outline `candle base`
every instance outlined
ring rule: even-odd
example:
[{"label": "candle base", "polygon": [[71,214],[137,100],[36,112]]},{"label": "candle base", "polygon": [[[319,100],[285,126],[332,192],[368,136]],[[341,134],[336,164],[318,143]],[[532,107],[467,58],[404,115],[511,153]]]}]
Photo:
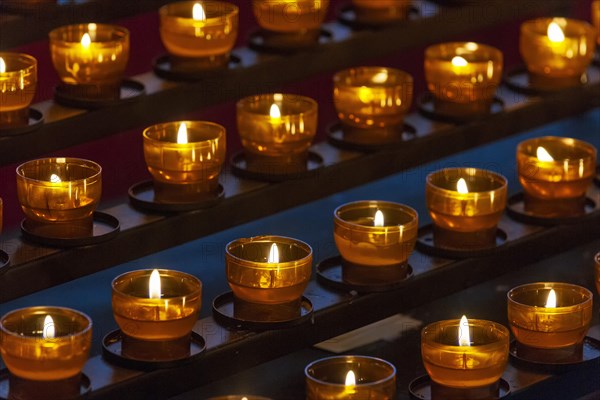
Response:
[{"label": "candle base", "polygon": [[0,377],[0,398],[10,400],[19,400],[23,399],[32,400],[70,400],[79,399],[91,390],[91,383],[89,378],[85,374],[80,374],[68,379],[49,381],[37,381],[20,378],[11,374],[2,374]]},{"label": "candle base", "polygon": [[409,12],[411,8],[408,2],[399,6],[392,6],[385,8],[368,8],[354,7],[357,23],[364,25],[377,26],[395,23],[406,20],[408,17]]},{"label": "candle base", "polygon": [[145,94],[145,86],[141,83],[134,80],[125,79],[117,85],[72,85],[60,84],[55,88],[54,99],[58,104],[69,107],[87,109],[95,109],[113,106],[135,101]]},{"label": "candle base", "polygon": [[404,264],[382,267],[368,266],[364,266],[353,264],[343,260],[341,256],[336,256],[325,260],[319,263],[316,268],[317,276],[318,281],[324,285],[337,290],[347,291],[356,291],[362,293],[368,293],[383,292],[397,289],[402,285],[411,277],[413,272],[412,267],[408,264]]},{"label": "candle base", "polygon": [[432,381],[428,375],[424,375],[412,381],[409,385],[410,399],[427,400],[495,400],[503,398],[509,395],[511,390],[510,384],[502,378],[495,383],[490,385],[476,388],[462,389],[452,388],[440,385]]},{"label": "candle base", "polygon": [[148,341],[132,338],[124,334],[119,329],[110,333],[103,338],[103,357],[108,361],[114,364],[127,368],[146,370],[177,367],[198,359],[203,353],[206,348],[206,343],[204,337],[192,331],[191,334],[178,339],[167,341]]},{"label": "candle base", "polygon": [[531,87],[535,89],[548,92],[549,91],[556,91],[570,88],[580,86],[585,82],[584,75],[578,75],[567,77],[552,77],[544,75],[529,72],[529,79]]},{"label": "candle base", "polygon": [[339,122],[330,125],[327,129],[327,135],[329,143],[337,147],[350,150],[367,152],[378,151],[394,146],[400,146],[405,144],[410,140],[416,138],[416,128],[408,124],[402,124],[398,126],[377,129],[373,130],[356,128],[347,126]]},{"label": "candle base", "polygon": [[178,68],[172,56],[166,54],[153,59],[153,70],[156,75],[164,79],[176,81],[195,81],[204,79],[212,72],[223,70],[228,68],[232,69],[240,66],[242,60],[234,54],[228,54],[226,59],[222,65],[219,65],[222,60],[216,60],[212,62],[209,60],[203,61],[201,65],[196,68],[192,65],[188,64],[182,68]]},{"label": "candle base", "polygon": [[434,225],[433,230],[434,245],[445,248],[449,248],[469,250],[478,250],[496,247],[497,227],[473,232],[461,232],[448,230]]},{"label": "candle base", "polygon": [[21,123],[21,122],[13,124],[12,123],[4,124],[0,124],[0,137],[11,136],[15,136],[30,132],[31,132],[37,129],[43,124],[44,118],[43,114],[39,111],[33,108],[27,108],[27,114],[25,123]]},{"label": "candle base", "polygon": [[237,298],[232,292],[228,292],[216,297],[213,301],[213,316],[217,322],[225,326],[236,329],[262,330],[269,329],[279,329],[298,325],[307,322],[311,318],[313,311],[313,306],[310,300],[304,296],[296,300],[290,302],[279,304],[265,304],[253,303]]},{"label": "candle base", "polygon": [[498,96],[488,101],[482,101],[464,104],[440,100],[436,98],[431,92],[426,92],[417,97],[417,105],[419,113],[427,118],[435,121],[455,123],[464,123],[483,118],[491,114],[495,114],[504,110],[504,102]]},{"label": "candle base", "polygon": [[198,58],[188,58],[173,56],[170,57],[172,69],[177,72],[182,73],[194,73],[200,71],[206,71],[225,68],[228,64],[230,59],[229,53]]},{"label": "candle base", "polygon": [[201,202],[212,198],[218,194],[220,184],[217,179],[209,181],[185,184],[170,184],[170,183],[154,181],[153,186],[154,186],[155,196],[156,200],[160,202]]},{"label": "candle base", "polygon": [[436,112],[442,115],[446,115],[461,118],[474,118],[488,115],[491,111],[493,100],[485,101],[479,101],[467,103],[455,103],[434,98],[434,107]]},{"label": "candle base", "polygon": [[62,84],[56,89],[59,90],[65,95],[70,97],[91,100],[115,100],[120,98],[120,82],[109,84]]},{"label": "candle base", "polygon": [[417,242],[417,248],[424,253],[439,257],[459,259],[487,256],[493,254],[508,241],[508,236],[504,230],[497,228],[481,232],[464,234],[445,230],[447,231],[440,232],[441,228],[437,228],[432,225],[428,225],[419,229],[419,234]]},{"label": "candle base", "polygon": [[[198,191],[195,185],[170,185],[158,190],[154,181],[143,181],[130,187],[128,191],[129,199],[132,205],[144,210],[160,212],[182,212],[213,207],[216,205],[224,198],[225,194],[223,186],[217,183],[217,187],[213,190],[207,193]],[[170,188],[170,186],[185,186],[181,188]]]},{"label": "candle base", "polygon": [[28,107],[21,109],[12,111],[0,112],[0,128],[4,129],[9,128],[18,128],[30,125],[29,124],[29,108]]},{"label": "candle base", "polygon": [[243,178],[271,182],[279,182],[292,179],[297,179],[309,177],[316,175],[319,169],[323,167],[324,161],[322,157],[318,154],[310,151],[306,153],[298,154],[282,157],[270,157],[253,154],[246,151],[242,151],[233,156],[231,160],[232,170],[234,174]]},{"label": "candle base", "polygon": [[564,372],[570,369],[583,367],[589,364],[596,364],[600,359],[600,341],[590,337],[585,337],[581,344],[575,345],[560,349],[539,349],[533,348],[520,344],[515,340],[511,342],[509,354],[514,363],[520,366],[547,372],[554,373]]},{"label": "candle base", "polygon": [[555,218],[566,218],[579,217],[585,214],[586,197],[562,199],[544,199],[531,196],[526,193],[524,200],[525,211],[540,217]]},{"label": "candle base", "polygon": [[[579,208],[581,203],[575,202],[568,202],[557,209],[561,212],[557,212],[556,205],[551,206],[543,205],[537,206],[541,201],[537,201],[526,203],[525,196],[522,192],[510,197],[507,202],[507,214],[513,219],[525,223],[546,226],[551,226],[563,224],[574,224],[588,217],[589,214],[597,211],[600,207],[600,205],[591,199],[586,197],[583,198],[583,208]],[[542,214],[537,213],[542,211]]]},{"label": "candle base", "polygon": [[332,40],[332,33],[321,29],[300,31],[291,33],[270,31],[264,29],[255,32],[250,35],[249,42],[249,47],[258,52],[282,54],[287,54],[312,48],[316,46],[320,43]]}]

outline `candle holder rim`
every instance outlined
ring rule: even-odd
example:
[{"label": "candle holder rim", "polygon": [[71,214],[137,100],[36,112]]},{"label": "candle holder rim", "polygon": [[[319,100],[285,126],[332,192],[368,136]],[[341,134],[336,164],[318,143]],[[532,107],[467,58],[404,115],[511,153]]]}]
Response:
[{"label": "candle holder rim", "polygon": [[[387,228],[387,230],[399,230],[401,226],[405,230],[414,228],[418,226],[418,212],[413,208],[407,205],[395,202],[382,200],[363,200],[359,201],[355,201],[343,204],[337,207],[334,211],[334,220],[344,225],[349,226],[356,230],[362,230],[369,231],[374,230],[379,230],[383,228]],[[382,227],[368,226],[354,223],[341,218],[338,214],[346,207],[359,206],[363,204],[369,206],[372,204],[376,204],[387,205],[388,207],[398,209],[405,213],[412,218],[410,221],[405,224],[399,225],[385,225]]]},{"label": "candle holder rim", "polygon": [[403,70],[397,68],[380,66],[358,66],[349,68],[336,72],[333,77],[333,81],[337,86],[346,87],[361,87],[367,85],[349,84],[345,81],[345,78],[349,77],[352,71],[363,70],[367,72],[386,71],[399,77],[399,81],[391,84],[389,82],[385,82],[382,86],[373,86],[373,88],[381,87],[400,86],[404,84],[412,84],[414,80],[413,76],[409,73]]},{"label": "candle holder rim", "polygon": [[[426,178],[426,185],[431,189],[439,192],[451,194],[457,193],[457,190],[446,189],[434,184],[432,180],[435,175],[441,174],[450,171],[456,171],[456,172],[472,170],[478,173],[484,174],[484,176],[490,176],[502,183],[499,187],[491,190],[481,191],[470,191],[465,194],[460,194],[463,196],[475,197],[477,195],[488,194],[494,192],[499,192],[507,190],[508,184],[507,178],[501,174],[490,170],[477,168],[463,167],[453,167],[451,168],[445,168],[429,173]],[[475,172],[474,174],[467,174],[470,176],[476,176]]]},{"label": "candle holder rim", "polygon": [[262,118],[266,120],[272,119],[269,113],[264,113],[256,112],[248,108],[247,105],[252,104],[253,102],[265,99],[271,99],[271,104],[273,104],[275,100],[273,98],[274,95],[279,94],[282,96],[282,103],[287,99],[292,98],[299,99],[308,103],[309,105],[307,110],[295,113],[286,113],[284,114],[282,109],[281,119],[316,114],[318,111],[318,102],[311,97],[287,93],[264,93],[245,97],[239,100],[236,104],[236,108],[238,112],[242,111],[246,113],[254,115],[257,118]]},{"label": "candle holder rim", "polygon": [[199,285],[192,291],[183,295],[166,298],[154,299],[152,300],[169,300],[169,301],[186,298],[186,297],[201,296],[203,285],[201,280],[194,275],[181,271],[162,268],[155,268],[153,269],[141,269],[129,271],[118,275],[111,282],[111,289],[120,295],[128,298],[141,299],[148,299],[148,298],[136,296],[124,292],[115,286],[117,281],[131,275],[149,276],[155,269],[159,271],[159,275],[164,272],[176,273],[193,281]]},{"label": "candle holder rim", "polygon": [[17,75],[19,78],[22,74],[24,70],[26,74],[32,73],[37,67],[38,62],[35,57],[26,53],[18,52],[0,52],[0,58],[4,58],[5,63],[7,59],[13,58],[22,59],[26,60],[30,62],[30,64],[26,66],[15,71],[7,71],[0,73],[5,76],[12,77],[12,75]]},{"label": "candle holder rim", "polygon": [[[49,157],[45,158],[40,158],[32,160],[27,161],[19,165],[16,169],[16,173],[18,177],[27,181],[53,185],[60,186],[70,182],[73,183],[78,182],[82,182],[88,180],[96,179],[100,177],[102,173],[102,169],[101,165],[93,161],[87,159],[72,157]],[[47,161],[56,160],[61,159],[65,160],[64,164],[75,161],[83,162],[78,166],[82,166],[86,164],[90,164],[95,169],[95,173],[85,178],[55,183],[51,182],[47,180],[42,180],[33,178],[26,176],[21,173],[21,169],[25,167],[27,164],[34,163],[40,161]]]},{"label": "candle holder rim", "polygon": [[[595,159],[597,156],[597,150],[594,145],[586,141],[574,138],[548,135],[550,136],[544,136],[527,139],[520,142],[517,146],[517,153],[525,155],[528,159],[532,159],[537,163],[541,163],[545,165],[549,165],[554,164],[562,166],[567,160],[569,164],[577,164],[581,161],[589,159]],[[539,147],[544,141],[553,142],[561,142],[573,147],[581,147],[591,152],[587,157],[562,159],[551,161],[540,161],[535,154],[529,154],[525,151],[525,147],[537,143]]]},{"label": "candle holder rim", "polygon": [[[547,26],[556,19],[562,19],[566,21],[566,27],[573,26],[584,30],[581,32],[573,33],[566,30],[565,27],[561,27],[562,31],[566,38],[576,38],[582,35],[587,35],[596,32],[596,28],[590,23],[584,20],[573,18],[555,16],[553,17],[542,17],[526,20],[521,24],[520,29],[521,33],[530,33],[539,36],[547,37]],[[546,27],[542,30],[534,29],[539,25],[545,25]]]},{"label": "candle holder rim", "polygon": [[357,382],[356,387],[365,387],[379,385],[395,378],[397,372],[394,364],[381,358],[362,355],[341,355],[339,356],[333,356],[322,358],[311,362],[304,368],[305,377],[317,383],[334,387],[344,388],[346,385],[343,383],[335,383],[324,381],[313,376],[309,373],[309,369],[322,362],[337,360],[346,360],[351,361],[354,359],[361,359],[373,362],[378,362],[391,368],[392,372],[390,375],[377,381],[362,383],[363,384]]},{"label": "candle holder rim", "polygon": [[[465,352],[474,351],[468,349],[475,349],[480,350],[493,349],[499,346],[498,344],[505,341],[508,346],[510,336],[510,332],[508,328],[502,324],[495,321],[472,318],[468,318],[469,327],[476,325],[477,323],[491,325],[501,333],[503,337],[499,337],[496,341],[482,345],[475,344],[470,346],[465,346],[442,344],[435,341],[427,341],[426,344],[431,347],[444,349],[461,350]],[[437,325],[444,326],[451,326],[455,325],[459,328],[460,324],[460,319],[450,319],[446,320],[442,320],[431,323],[424,327],[421,332],[422,342],[426,331],[428,328],[432,328]]]},{"label": "candle holder rim", "polygon": [[169,14],[169,9],[177,5],[182,6],[185,2],[191,5],[199,3],[200,4],[207,3],[218,4],[225,7],[225,12],[217,16],[210,16],[206,15],[206,19],[197,21],[208,24],[216,21],[213,20],[219,20],[224,17],[229,17],[239,15],[239,7],[236,5],[228,2],[215,0],[193,0],[187,1],[179,1],[171,3],[166,4],[160,7],[158,11],[160,16],[174,19],[179,20],[193,20],[193,17],[186,17],[176,16]]},{"label": "candle holder rim", "polygon": [[[529,309],[533,308],[548,313],[561,314],[570,312],[585,306],[593,302],[593,293],[588,289],[582,286],[574,284],[561,282],[536,282],[519,285],[514,287],[507,292],[507,301],[514,306]],[[543,289],[553,289],[559,287],[561,287],[579,290],[585,295],[585,299],[581,302],[569,306],[543,307],[522,303],[515,300],[510,296],[517,291],[528,289],[535,290],[534,288]]]},{"label": "candle holder rim", "polygon": [[[130,39],[130,31],[125,27],[120,25],[105,23],[95,23],[98,32],[101,29],[120,33],[119,37],[110,40],[102,41],[93,41],[92,43],[97,46],[109,46],[115,43],[126,41]],[[64,44],[79,44],[81,39],[71,41],[62,39],[59,34],[72,29],[89,31],[89,23],[80,23],[65,25],[53,29],[47,34],[51,44],[55,44],[59,43]]]},{"label": "candle holder rim", "polygon": [[183,120],[181,121],[174,121],[155,124],[145,128],[142,133],[144,139],[148,140],[155,143],[160,143],[164,147],[180,148],[186,144],[179,144],[175,142],[160,140],[150,136],[149,134],[153,128],[173,125],[178,126],[184,122],[189,129],[190,125],[203,126],[208,126],[219,129],[216,137],[199,141],[189,141],[186,145],[207,146],[212,142],[222,140],[226,134],[226,128],[222,125],[211,121],[191,120]]},{"label": "candle holder rim", "polygon": [[[31,307],[23,307],[9,311],[0,318],[0,331],[12,337],[24,339],[33,338],[37,338],[37,336],[30,336],[18,334],[6,328],[4,322],[7,317],[26,311],[30,311],[35,312],[44,310],[70,313],[81,317],[87,321],[87,326],[81,330],[67,335],[55,336],[54,339],[58,339],[83,336],[93,329],[93,321],[86,313],[69,307],[57,306],[33,306]],[[50,312],[45,312],[45,314],[50,314]]]},{"label": "candle holder rim", "polygon": [[270,270],[269,264],[257,261],[248,260],[232,254],[229,249],[236,245],[242,245],[248,243],[263,241],[270,241],[274,242],[278,239],[290,243],[297,245],[307,252],[307,255],[296,260],[276,263],[279,269],[297,268],[297,264],[305,262],[312,258],[313,254],[313,250],[311,246],[305,242],[301,240],[289,237],[276,235],[261,235],[247,238],[239,238],[231,241],[225,246],[226,256],[230,257],[238,262],[246,264],[249,263],[253,265],[245,265],[245,268],[250,268],[260,270]]},{"label": "candle holder rim", "polygon": [[473,44],[477,45],[477,50],[469,50],[469,53],[464,54],[471,54],[475,53],[478,49],[482,49],[487,51],[491,53],[490,61],[494,61],[498,60],[502,61],[503,57],[503,52],[497,47],[482,43],[478,42],[470,41],[452,41],[448,42],[437,43],[429,46],[425,49],[425,58],[435,58],[439,53],[440,49],[447,47],[463,47],[469,44]]}]

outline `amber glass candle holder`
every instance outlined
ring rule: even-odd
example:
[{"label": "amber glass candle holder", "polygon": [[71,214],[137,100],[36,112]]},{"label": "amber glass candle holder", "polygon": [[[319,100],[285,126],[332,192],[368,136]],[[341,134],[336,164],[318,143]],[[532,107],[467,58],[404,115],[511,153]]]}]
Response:
[{"label": "amber glass candle holder", "polygon": [[576,86],[582,84],[582,78],[593,57],[597,39],[597,33],[593,26],[584,21],[564,18],[541,18],[527,21],[521,25],[520,40],[520,52],[529,72],[532,86],[548,90]]},{"label": "amber glass candle holder", "polygon": [[29,118],[29,107],[35,95],[37,83],[37,60],[32,56],[25,54],[0,52],[0,127],[18,127],[27,125]]},{"label": "amber glass candle holder", "polygon": [[206,400],[272,400],[269,398],[261,396],[249,395],[225,395],[227,396],[222,396],[212,397]]},{"label": "amber glass candle holder", "polygon": [[599,294],[600,294],[600,251],[595,257],[595,280],[596,288]]},{"label": "amber glass candle holder", "polygon": [[239,10],[237,6],[226,2],[208,0],[204,1],[185,1],[168,4],[160,8],[160,34],[163,44],[172,58],[171,63],[175,69],[193,71],[223,67],[228,64],[230,53],[237,39],[238,29]]},{"label": "amber glass candle holder", "polygon": [[237,104],[237,124],[243,147],[246,151],[248,163],[262,165],[279,170],[285,169],[306,168],[308,150],[316,134],[317,127],[318,105],[313,99],[302,96],[287,94],[263,94],[242,99]]},{"label": "amber glass candle holder", "polygon": [[93,214],[99,203],[102,191],[101,166],[91,161],[75,158],[45,158],[26,162],[17,167],[17,193],[21,207],[27,218],[34,223],[43,224],[64,224],[91,228],[92,224]]},{"label": "amber glass candle holder", "polygon": [[[593,296],[588,289],[575,285],[563,283],[535,283],[523,285],[512,289],[508,292],[508,317],[511,329],[518,343],[524,346],[541,349],[557,349],[573,347],[575,349],[581,346],[590,324],[592,316]],[[549,296],[552,289],[555,293],[556,307],[548,307]]]},{"label": "amber glass candle holder", "polygon": [[469,344],[459,345],[460,330],[467,328],[461,325],[460,319],[440,321],[429,325],[422,330],[421,339],[421,351],[424,365],[432,381],[440,385],[452,388],[468,389],[482,387],[494,384],[500,379],[508,362],[509,344],[509,332],[507,328],[500,324],[491,321],[472,319],[468,319],[469,339]]},{"label": "amber glass candle holder", "polygon": [[199,121],[179,121],[154,125],[145,129],[143,133],[143,143],[145,160],[149,171],[153,178],[157,198],[177,198],[184,197],[194,198],[200,196],[217,193],[219,184],[218,178],[225,160],[226,150],[226,132],[223,126],[211,122]]},{"label": "amber glass candle holder", "polygon": [[[344,260],[353,264],[371,267],[379,267],[405,264],[413,250],[417,239],[418,223],[418,216],[416,211],[410,207],[397,203],[382,201],[359,201],[340,206],[334,212],[334,237],[337,248]],[[376,216],[379,210],[383,218],[383,223],[377,223]]]},{"label": "amber glass candle holder", "polygon": [[466,116],[489,113],[497,89],[501,82],[503,70],[503,55],[501,51],[490,46],[472,42],[450,42],[435,45],[428,47],[425,52],[425,73],[428,89],[433,94],[435,108],[440,112],[456,116]]},{"label": "amber glass candle holder", "polygon": [[594,27],[595,27],[598,34],[597,39],[597,44],[599,44],[600,46],[600,0],[593,0],[591,8],[592,20]]},{"label": "amber glass candle holder", "polygon": [[405,116],[412,105],[413,93],[413,79],[411,75],[403,71],[397,69],[381,67],[358,67],[341,71],[334,75],[334,102],[339,118],[344,126],[344,134],[382,136],[383,141],[389,135],[397,137],[399,127],[403,124]]},{"label": "amber glass candle holder", "polygon": [[411,0],[351,0],[356,10],[358,21],[365,23],[370,23],[374,24],[381,23],[387,23],[406,19],[411,5]]},{"label": "amber glass candle holder", "polygon": [[202,284],[200,280],[189,274],[177,271],[158,269],[160,283],[155,296],[150,296],[152,291],[150,283],[153,270],[139,270],[126,273],[115,278],[112,283],[112,305],[114,317],[122,332],[128,337],[148,341],[167,341],[179,339],[190,334],[197,320],[201,304]]},{"label": "amber glass candle holder", "polygon": [[[312,270],[312,248],[307,244],[299,240],[278,236],[260,236],[256,237],[240,239],[230,242],[226,247],[226,273],[228,282],[236,298],[250,303],[273,304],[282,304],[296,301],[300,299],[309,282]],[[273,245],[276,246],[277,257],[273,258]]]},{"label": "amber glass candle holder", "polygon": [[577,139],[547,136],[525,140],[517,146],[517,163],[519,179],[525,193],[525,203],[526,209],[537,215],[560,216],[574,216],[584,213],[586,192],[593,181],[596,169],[596,156],[597,152],[594,146],[588,143]]},{"label": "amber glass candle holder", "polygon": [[64,85],[64,89],[73,96],[88,99],[120,99],[120,87],[124,72],[128,62],[130,45],[128,30],[122,27],[113,25],[89,23],[89,24],[68,25],[53,30],[49,33],[50,45],[50,50],[54,67]]},{"label": "amber glass candle holder", "polygon": [[392,400],[396,397],[396,368],[390,363],[381,359],[365,356],[338,356],[321,359],[311,363],[305,367],[306,395],[306,400],[362,399]]},{"label": "amber glass candle holder", "polygon": [[475,248],[493,245],[496,239],[497,226],[506,205],[507,197],[507,179],[501,175],[487,170],[471,168],[449,168],[434,172],[428,175],[426,181],[426,202],[434,227],[434,240],[437,245],[462,248]]},{"label": "amber glass candle holder", "polygon": [[11,374],[24,379],[38,381],[50,381],[68,379],[80,373],[88,357],[91,344],[92,328],[92,321],[87,315],[71,309],[58,307],[31,307],[12,311],[4,315],[0,321],[0,352],[5,363]]}]

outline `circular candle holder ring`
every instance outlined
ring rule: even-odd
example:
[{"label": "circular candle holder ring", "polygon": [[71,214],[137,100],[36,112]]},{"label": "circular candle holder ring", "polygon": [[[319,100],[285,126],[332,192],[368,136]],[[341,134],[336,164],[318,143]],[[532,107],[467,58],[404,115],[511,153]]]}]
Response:
[{"label": "circular candle holder ring", "polygon": [[600,206],[595,201],[588,197],[585,198],[584,206],[581,214],[572,216],[549,216],[537,215],[532,212],[525,209],[525,195],[521,192],[509,197],[507,201],[507,214],[513,219],[522,223],[545,226],[567,225],[579,223],[582,220],[588,217],[588,215],[597,212]]},{"label": "circular candle holder ring", "polygon": [[310,41],[295,43],[288,45],[271,41],[267,38],[270,36],[276,36],[279,34],[260,29],[250,34],[248,47],[257,52],[262,53],[282,55],[287,55],[308,50],[320,45],[329,43],[333,41],[333,34],[329,31],[325,29],[319,29],[318,37],[314,42]]},{"label": "circular candle holder ring", "polygon": [[464,390],[458,389],[446,388],[451,392],[449,397],[433,397],[432,391],[434,383],[428,375],[423,375],[410,382],[409,387],[410,398],[416,400],[442,400],[464,398],[474,400],[495,400],[503,398],[511,394],[511,388],[509,382],[502,378],[497,382],[498,387],[494,391],[497,393],[489,393],[487,396],[484,389],[482,392],[482,396],[480,397],[476,395],[467,397],[467,396],[461,397],[460,392],[468,392],[468,389]]},{"label": "circular candle holder ring", "polygon": [[431,92],[423,92],[417,99],[417,106],[419,113],[428,119],[435,121],[456,124],[462,124],[479,120],[484,118],[490,115],[499,113],[504,110],[505,104],[501,97],[495,96],[492,102],[489,112],[478,114],[468,115],[462,116],[454,115],[442,112],[436,109],[435,105],[434,96]]},{"label": "circular candle holder ring", "polygon": [[112,239],[120,232],[120,223],[117,218],[107,213],[96,211],[93,215],[93,224],[91,228],[91,232],[78,235],[77,231],[69,230],[67,236],[64,224],[60,227],[52,224],[38,224],[25,218],[21,223],[21,232],[24,238],[29,241],[38,244],[46,246],[65,248],[85,246],[101,243]]},{"label": "circular candle holder ring", "polygon": [[454,259],[460,259],[482,257],[492,255],[499,251],[503,245],[505,245],[508,239],[508,234],[500,228],[496,229],[495,244],[489,246],[479,247],[463,248],[451,246],[447,246],[436,244],[434,238],[434,226],[430,224],[419,229],[418,239],[416,245],[418,250],[430,255],[438,257]]},{"label": "circular candle holder ring", "polygon": [[54,100],[59,104],[67,107],[85,109],[91,110],[109,107],[137,101],[146,93],[144,84],[134,80],[126,79],[121,82],[119,99],[98,99],[79,97],[71,94],[64,84],[60,84],[55,87]]},{"label": "circular candle holder ring", "polygon": [[318,282],[330,288],[346,292],[355,291],[361,293],[374,293],[391,291],[401,287],[412,277],[413,271],[412,267],[408,264],[399,265],[387,267],[353,266],[355,268],[363,268],[365,272],[370,278],[374,277],[373,273],[380,269],[386,269],[378,272],[389,272],[394,270],[398,273],[394,277],[383,276],[379,283],[376,278],[368,282],[365,280],[361,282],[359,278],[353,276],[352,283],[344,278],[344,261],[341,256],[335,256],[319,262],[316,268]]},{"label": "circular candle holder ring", "polygon": [[2,250],[0,250],[0,275],[2,275],[5,271],[6,273],[7,268],[10,264],[10,258],[9,254]]},{"label": "circular candle holder ring", "polygon": [[40,128],[44,121],[43,113],[38,110],[33,108],[29,108],[29,115],[28,124],[23,126],[15,127],[4,127],[0,126],[0,137],[16,136],[34,131]]},{"label": "circular candle holder ring", "polygon": [[267,165],[268,168],[264,170],[255,169],[249,166],[247,160],[247,153],[241,150],[231,158],[231,164],[232,172],[237,176],[241,178],[260,181],[271,182],[281,182],[289,180],[305,178],[315,176],[324,165],[324,161],[321,155],[315,152],[309,151],[305,169],[298,171],[286,171],[285,169]]},{"label": "circular candle holder ring", "polygon": [[[416,138],[417,134],[416,128],[409,124],[403,124],[402,128],[397,128],[397,136],[388,141],[382,142],[371,141],[371,142],[366,141],[362,142],[352,138],[348,138],[344,131],[343,125],[339,122],[336,122],[327,127],[327,137],[330,144],[336,147],[347,150],[365,152],[374,152],[392,148],[399,147]],[[368,130],[365,130],[365,135],[368,135]]]},{"label": "circular candle holder ring", "polygon": [[600,360],[600,341],[590,337],[585,337],[580,351],[573,352],[572,350],[563,352],[555,350],[548,352],[541,349],[523,349],[515,340],[511,341],[509,352],[510,358],[513,363],[518,366],[550,373],[559,373],[574,369],[585,367],[593,364],[597,364]]},{"label": "circular candle holder ring", "polygon": [[220,68],[194,71],[179,71],[173,68],[171,55],[167,54],[164,54],[158,57],[153,60],[153,71],[160,78],[173,81],[193,82],[208,78],[216,74],[235,69],[240,67],[242,62],[241,58],[231,52],[228,65]]},{"label": "circular candle holder ring", "polygon": [[338,14],[338,21],[344,25],[348,26],[355,30],[374,29],[372,30],[379,29],[402,23],[411,18],[412,17],[418,17],[421,13],[420,9],[414,5],[409,6],[406,18],[384,20],[378,21],[366,21],[359,18],[356,10],[356,6],[351,5],[346,5],[340,8]]},{"label": "circular candle holder ring", "polygon": [[184,212],[213,207],[219,203],[224,199],[225,195],[223,186],[219,184],[218,191],[214,194],[208,194],[197,201],[173,200],[165,200],[156,198],[154,183],[152,179],[134,184],[128,189],[128,194],[130,202],[134,207],[147,211],[162,212]]},{"label": "circular candle holder ring", "polygon": [[[24,399],[33,400],[73,400],[83,398],[91,391],[91,381],[89,377],[83,373],[80,374],[79,381],[79,393],[73,393],[69,390],[69,395],[64,397],[60,396],[57,397],[56,390],[60,390],[59,386],[68,381],[33,381],[11,376],[8,369],[0,370],[0,400]],[[11,392],[10,387],[10,380],[18,380],[18,383],[26,389],[28,393],[20,393],[16,394]],[[73,392],[77,391],[76,387]]]},{"label": "circular candle holder ring", "polygon": [[235,298],[232,292],[226,292],[216,297],[213,301],[213,318],[220,324],[229,328],[241,330],[267,330],[287,328],[303,324],[311,319],[313,314],[313,306],[311,300],[304,296],[297,301],[283,304],[263,304],[246,302]]},{"label": "circular candle holder ring", "polygon": [[[559,88],[555,89],[538,87],[532,85],[529,73],[525,65],[521,65],[506,72],[503,78],[504,85],[513,91],[522,94],[532,96],[543,96],[559,92],[563,90],[567,90],[572,88]],[[593,75],[598,75],[597,69],[600,65],[593,62],[586,72],[588,83]],[[585,83],[580,84],[585,86]]]},{"label": "circular candle holder ring", "polygon": [[126,368],[140,370],[150,370],[174,368],[194,361],[203,355],[206,348],[206,340],[199,334],[192,331],[190,337],[185,337],[175,341],[147,341],[137,340],[125,337],[121,330],[116,330],[111,332],[104,337],[102,342],[103,350],[102,354],[104,359],[113,364]]}]

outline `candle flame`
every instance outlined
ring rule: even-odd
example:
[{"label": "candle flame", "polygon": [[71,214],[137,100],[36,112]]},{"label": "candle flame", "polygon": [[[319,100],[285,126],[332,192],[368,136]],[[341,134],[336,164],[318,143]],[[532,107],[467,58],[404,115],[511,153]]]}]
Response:
[{"label": "candle flame", "polygon": [[467,317],[463,315],[460,321],[459,325],[459,329],[458,338],[459,346],[471,346],[471,342],[469,329],[469,325]]},{"label": "candle flame", "polygon": [[178,130],[177,139],[177,144],[188,144],[188,136],[187,127],[185,123],[181,123]]},{"label": "candle flame", "polygon": [[279,251],[277,245],[274,243],[273,243],[270,249],[270,250],[269,254],[267,263],[279,263]]},{"label": "candle flame", "polygon": [[57,175],[56,174],[52,174],[50,178],[50,182],[55,183],[60,183],[62,182],[61,178]]},{"label": "candle flame", "polygon": [[206,20],[206,15],[204,9],[200,3],[195,3],[193,7],[192,12],[193,20],[202,21]]},{"label": "candle flame", "polygon": [[356,385],[356,379],[355,374],[351,369],[347,374],[345,380],[345,386],[348,387],[352,387]]},{"label": "candle flame", "polygon": [[548,152],[544,147],[538,147],[536,151],[536,154],[539,161],[547,162],[551,162],[555,161],[554,159]]},{"label": "candle flame", "polygon": [[385,226],[384,214],[379,210],[377,210],[375,214],[374,221],[374,226],[377,227],[381,227]]},{"label": "candle flame", "polygon": [[466,67],[468,64],[467,60],[464,58],[460,56],[455,56],[452,60],[451,62],[453,66],[458,67]]},{"label": "candle flame", "polygon": [[46,315],[45,319],[44,320],[42,334],[43,339],[51,339],[55,338],[55,325],[53,319],[50,315]]},{"label": "candle flame", "polygon": [[551,289],[551,290],[549,293],[545,307],[548,308],[556,308],[557,306],[557,299],[556,294],[554,289]]},{"label": "candle flame", "polygon": [[557,23],[553,21],[548,25],[547,34],[548,37],[551,42],[555,43],[559,43],[564,42],[565,38],[564,32],[561,28]]},{"label": "candle flame", "polygon": [[0,57],[0,73],[5,73],[6,71],[6,64],[2,57]]},{"label": "candle flame", "polygon": [[160,274],[158,270],[154,269],[151,274],[149,281],[149,298],[152,299],[160,299],[161,297],[161,287]]},{"label": "candle flame", "polygon": [[270,117],[274,119],[280,119],[281,117],[281,113],[280,109],[278,105],[274,103],[274,104],[271,105],[270,112]]},{"label": "candle flame", "polygon": [[87,33],[85,33],[82,37],[81,42],[81,46],[87,49],[90,45],[91,43],[91,39],[89,34]]},{"label": "candle flame", "polygon": [[464,178],[460,178],[457,183],[457,190],[459,194],[468,194],[469,192],[468,186],[466,181]]}]

